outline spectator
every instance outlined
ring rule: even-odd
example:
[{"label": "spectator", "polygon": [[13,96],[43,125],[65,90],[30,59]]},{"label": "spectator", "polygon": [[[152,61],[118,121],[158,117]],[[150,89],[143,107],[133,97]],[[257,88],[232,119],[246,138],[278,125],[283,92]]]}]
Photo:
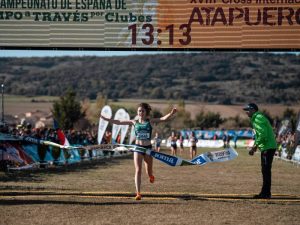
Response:
[{"label": "spectator", "polygon": [[154,142],[154,147],[155,151],[160,152],[160,148],[161,142],[162,141],[158,134],[158,132],[155,133]]},{"label": "spectator", "polygon": [[109,131],[105,131],[104,137],[102,141],[102,144],[110,144],[111,142],[112,133]]},{"label": "spectator", "polygon": [[226,148],[230,147],[230,143],[231,137],[228,133],[226,137],[226,142],[225,146]]},{"label": "spectator", "polygon": [[171,144],[171,155],[172,155],[176,156],[177,154],[177,135],[176,137],[174,130],[171,134],[171,135],[168,139],[170,140]]},{"label": "spectator", "polygon": [[237,148],[238,134],[235,132],[233,139],[234,143],[234,148]]},{"label": "spectator", "polygon": [[223,141],[223,147],[226,148],[227,132],[225,131],[224,131],[222,139]]},{"label": "spectator", "polygon": [[191,135],[189,140],[190,142],[190,159],[192,159],[196,156],[197,152],[197,148],[196,143],[197,145],[198,140],[195,136],[194,132],[192,130]]},{"label": "spectator", "polygon": [[179,143],[180,147],[179,145],[180,149],[180,153],[182,153],[184,149],[183,145],[184,139],[183,135],[180,134],[179,141]]}]

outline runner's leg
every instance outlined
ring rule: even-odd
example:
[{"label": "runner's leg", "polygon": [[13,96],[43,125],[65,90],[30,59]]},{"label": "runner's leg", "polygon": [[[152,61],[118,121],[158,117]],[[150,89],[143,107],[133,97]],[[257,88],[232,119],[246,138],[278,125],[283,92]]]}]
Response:
[{"label": "runner's leg", "polygon": [[153,160],[152,156],[146,155],[144,156],[144,160],[146,172],[147,173],[149,177],[153,175]]},{"label": "runner's leg", "polygon": [[146,171],[147,175],[148,173],[150,183],[154,183],[155,178],[153,174],[153,158],[151,156],[147,155],[144,156],[144,160]]},{"label": "runner's leg", "polygon": [[141,183],[142,165],[143,157],[144,157],[143,155],[137,152],[134,152],[134,157],[135,173],[135,180],[136,192],[139,193],[140,193]]}]

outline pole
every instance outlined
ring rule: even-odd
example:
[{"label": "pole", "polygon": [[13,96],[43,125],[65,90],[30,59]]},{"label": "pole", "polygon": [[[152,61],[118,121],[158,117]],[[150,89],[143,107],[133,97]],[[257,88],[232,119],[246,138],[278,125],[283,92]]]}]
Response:
[{"label": "pole", "polygon": [[1,83],[2,97],[2,117],[1,121],[4,126],[4,79],[2,85]]},{"label": "pole", "polygon": [[[2,94],[2,116],[1,120],[3,127],[4,125],[4,106],[3,102],[4,104],[4,98],[3,100],[4,96],[4,77],[2,80],[1,88],[2,92],[1,90]],[[2,157],[1,161],[2,159],[3,168],[5,168],[4,165],[5,165],[4,160],[4,149],[2,149]]]}]

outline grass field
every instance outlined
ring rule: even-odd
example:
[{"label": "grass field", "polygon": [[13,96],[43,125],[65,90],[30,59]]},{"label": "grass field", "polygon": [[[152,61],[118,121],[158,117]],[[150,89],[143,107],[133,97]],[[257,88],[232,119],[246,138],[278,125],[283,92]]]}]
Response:
[{"label": "grass field", "polygon": [[[37,110],[44,111],[50,113],[54,101],[59,99],[59,97],[43,96],[36,96],[30,97],[20,96],[7,95],[5,98],[5,114],[16,115],[23,113],[30,112],[34,112]],[[239,116],[242,118],[247,118],[246,114],[242,110],[243,105],[227,105],[211,104],[192,101],[186,101],[186,111],[190,112],[193,119],[197,113],[198,113],[202,110],[206,112],[210,111],[215,113],[218,112],[224,118]],[[163,112],[171,104],[176,104],[178,101],[159,100],[131,99],[120,99],[117,101],[109,101],[109,105],[117,105],[125,108],[136,107],[138,103],[142,102],[146,102],[150,103],[152,107],[157,109]],[[269,105],[267,104],[258,106],[266,110],[273,116],[281,116],[286,108],[292,109],[296,112],[300,111],[300,105],[287,106],[283,105],[275,105],[277,104]],[[34,99],[36,101],[31,101]],[[91,103],[93,104],[93,100]]]},{"label": "grass field", "polygon": [[[154,161],[154,172],[156,179],[154,184],[150,184],[144,172],[143,174],[142,187],[143,200],[139,201],[134,201],[134,170],[132,157],[111,159],[48,170],[24,173],[5,174],[0,172],[0,225],[57,224],[84,224],[88,225],[105,224],[242,224],[300,224],[300,167],[280,160],[275,160],[273,166],[273,181],[272,192],[274,197],[270,200],[256,200],[251,198],[253,194],[259,193],[261,187],[260,158],[258,153],[252,157],[248,156],[245,149],[238,149],[239,155],[235,160],[229,162],[208,164],[202,167],[195,166],[185,167],[170,167],[158,161]],[[182,158],[188,158],[187,150],[182,154]],[[201,149],[202,152],[209,149]]]}]

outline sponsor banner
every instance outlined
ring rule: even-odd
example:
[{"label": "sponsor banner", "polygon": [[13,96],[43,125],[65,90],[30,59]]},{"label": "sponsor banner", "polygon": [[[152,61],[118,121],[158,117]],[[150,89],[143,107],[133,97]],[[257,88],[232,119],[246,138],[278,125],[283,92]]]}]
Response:
[{"label": "sponsor banner", "polygon": [[[101,144],[103,137],[103,136],[105,132],[109,122],[101,118],[99,120],[98,132],[98,136],[97,138],[98,144]],[[107,105],[103,107],[101,111],[101,115],[105,116],[105,117],[110,119],[112,116],[112,111],[110,106]]]},{"label": "sponsor banner", "polygon": [[[223,140],[198,140],[197,144],[196,145],[197,147],[206,148],[220,148],[224,146],[224,144]],[[254,140],[252,139],[246,139],[242,140],[237,140],[236,143],[236,147],[252,147],[254,144]],[[183,142],[183,146],[186,147],[190,147],[191,145],[190,141],[186,139]],[[166,147],[171,147],[171,142],[172,141],[168,140],[166,142]],[[230,142],[230,146],[235,146],[235,143],[232,139]],[[180,144],[179,140],[176,142],[177,146],[180,146]]]},{"label": "sponsor banner", "polygon": [[15,141],[20,140],[18,137],[3,133],[0,133],[0,141]]},{"label": "sponsor banner", "polygon": [[237,157],[238,155],[238,154],[233,148],[229,148],[221,151],[217,151],[207,152],[200,155],[193,159],[191,162],[194,163],[201,165],[203,165],[210,162],[222,162],[231,160]]},{"label": "sponsor banner", "polygon": [[110,144],[106,145],[99,145],[86,147],[90,149],[88,150],[95,149],[105,149],[118,152],[123,151],[129,151],[136,152],[149,155],[158,160],[170,166],[176,166],[199,165],[203,165],[210,162],[222,162],[234,159],[238,156],[238,153],[232,148],[231,147],[223,150],[207,152],[200,155],[191,160],[186,160],[176,156],[172,156],[164,153],[154,151],[154,150],[141,147],[141,146],[132,145],[116,144]]},{"label": "sponsor banner", "polygon": [[[27,144],[22,144],[23,147],[25,152],[36,162],[39,162],[40,160],[40,156],[39,158],[37,146],[36,144],[31,144],[25,143]],[[50,151],[46,151],[45,158],[44,160],[47,161],[52,161],[53,159],[50,153]]]},{"label": "sponsor banner", "polygon": [[[121,128],[121,133],[120,144],[123,144],[129,127],[129,125],[122,125]],[[125,117],[124,115],[124,120],[130,120],[130,117],[128,113],[126,111]]]},{"label": "sponsor banner", "polygon": [[[246,139],[248,140],[237,140],[236,145],[236,147],[252,147],[254,144],[254,140],[250,139]],[[234,141],[230,141],[230,145],[233,146],[234,146]]]},{"label": "sponsor banner", "polygon": [[154,158],[158,160],[171,166],[180,166],[182,161],[179,157],[173,156],[159,152],[151,151],[150,152],[149,154]]},{"label": "sponsor banner", "polygon": [[222,162],[231,160],[237,157],[238,153],[232,148],[231,147],[220,151],[213,151],[204,153],[197,156],[191,160],[186,160],[176,156],[172,156],[164,153],[158,152],[148,149],[142,148],[144,147],[131,146],[127,146],[131,151],[143,153],[149,155],[162,162],[170,166],[178,166],[199,165],[205,165],[206,163],[215,162]]},{"label": "sponsor banner", "polygon": [[68,160],[69,163],[79,162],[81,158],[80,157],[78,150],[74,149],[69,149],[71,150],[67,150],[70,155],[70,158]]},{"label": "sponsor banner", "polygon": [[[195,130],[192,132],[194,132],[197,139],[222,139],[224,135],[224,134],[228,135],[233,138],[253,138],[254,134],[252,129],[246,129],[244,130]],[[186,139],[188,139],[190,136],[192,131],[191,130],[181,130],[181,135]]]},{"label": "sponsor banner", "polygon": [[[209,162],[221,162],[231,160],[235,158],[238,154],[235,150],[231,148],[225,149],[221,151],[217,151],[207,152],[199,155],[190,161],[189,160],[185,160],[179,157],[173,156],[163,153],[153,151],[153,150],[140,147],[133,145],[126,145],[119,144],[115,145],[100,145],[84,147],[82,145],[80,148],[85,151],[81,158],[78,153],[74,154],[73,159],[71,155],[67,160],[64,153],[65,150],[72,155],[72,151],[64,149],[64,151],[61,151],[59,157],[55,160],[56,164],[65,164],[66,162],[70,163],[75,161],[75,157],[79,161],[82,157],[86,158],[88,157],[92,158],[97,156],[97,151],[103,149],[111,152],[111,157],[116,152],[120,153],[118,156],[122,153],[130,151],[143,153],[151,156],[158,160],[171,166],[201,165],[203,165]],[[8,146],[3,147],[4,143],[0,146],[0,150],[7,153],[4,157],[8,157],[9,160],[14,161],[17,167],[28,165],[29,163],[24,161],[20,155],[18,149],[12,147],[7,143]]]},{"label": "sponsor banner", "polygon": [[[121,147],[118,145],[109,145],[105,144],[92,146],[66,146],[60,145],[56,143],[44,140],[28,137],[14,136],[6,134],[0,134],[0,138],[1,142],[0,147],[0,161],[4,160],[10,165],[10,169],[20,170],[25,169],[29,169],[37,166],[41,164],[53,164],[57,165],[77,163],[85,159],[89,159],[102,158],[105,156],[109,157],[114,156],[121,156],[129,152],[127,148]],[[59,150],[59,154],[54,160],[54,155],[57,155],[57,150]],[[115,151],[118,151],[118,154],[114,155]],[[40,149],[41,146],[44,146],[45,148]],[[56,148],[56,152],[54,152],[54,147]],[[43,151],[41,155],[40,153],[41,149]]]},{"label": "sponsor banner", "polygon": [[278,49],[300,49],[300,13],[299,0],[282,0],[278,1],[260,0],[180,0],[174,1],[170,0],[0,0],[0,48],[48,48],[56,49],[61,48],[68,49],[72,48],[83,49],[108,49],[112,48],[123,49],[133,48],[169,49]]},{"label": "sponsor banner", "polygon": [[[117,143],[117,138],[121,128],[121,125],[113,124],[112,129],[112,144]],[[126,116],[127,112],[123,109],[121,109],[123,108],[119,109],[116,113],[114,117],[115,120],[124,120],[125,117],[126,119],[127,114]]]},{"label": "sponsor banner", "polygon": [[[214,148],[218,148],[223,147],[224,144],[222,140],[198,140],[197,144],[195,145],[198,147]],[[191,145],[190,141],[186,139],[183,142],[183,146],[186,147],[190,147]],[[171,141],[169,140],[167,140],[166,146],[169,147],[171,147]],[[180,142],[179,139],[176,143],[178,147],[180,146]]]},{"label": "sponsor banner", "polygon": [[198,140],[197,144],[195,145],[198,147],[216,148],[224,147],[223,146],[224,144],[222,140]]},{"label": "sponsor banner", "polygon": [[9,143],[6,142],[6,143],[1,144],[0,148],[1,152],[1,160],[4,160],[14,162],[15,165],[19,165],[22,166],[28,164],[28,163],[25,159],[21,157],[19,150],[14,146]]}]

